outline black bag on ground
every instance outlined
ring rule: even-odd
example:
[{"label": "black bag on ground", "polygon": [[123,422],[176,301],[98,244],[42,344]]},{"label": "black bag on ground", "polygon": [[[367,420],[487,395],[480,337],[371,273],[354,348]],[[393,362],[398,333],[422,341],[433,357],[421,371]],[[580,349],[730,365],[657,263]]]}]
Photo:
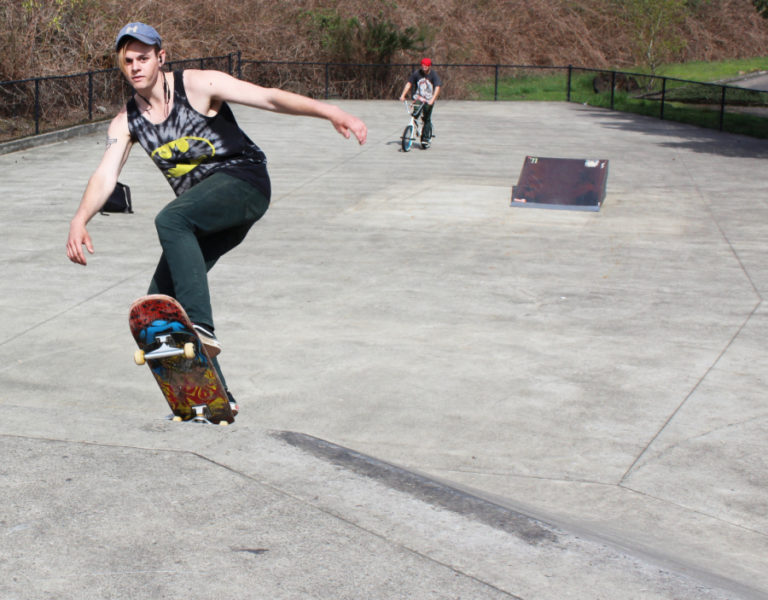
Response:
[{"label": "black bag on ground", "polygon": [[117,181],[115,188],[104,205],[101,210],[101,214],[110,213],[133,213],[132,207],[130,187]]}]

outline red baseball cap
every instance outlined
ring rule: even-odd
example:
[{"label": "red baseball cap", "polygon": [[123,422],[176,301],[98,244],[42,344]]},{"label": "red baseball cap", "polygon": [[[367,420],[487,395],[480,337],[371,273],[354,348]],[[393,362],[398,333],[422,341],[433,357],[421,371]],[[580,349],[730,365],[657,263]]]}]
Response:
[{"label": "red baseball cap", "polygon": [[423,58],[421,61],[421,65],[424,66],[432,66],[432,62],[430,58]]}]

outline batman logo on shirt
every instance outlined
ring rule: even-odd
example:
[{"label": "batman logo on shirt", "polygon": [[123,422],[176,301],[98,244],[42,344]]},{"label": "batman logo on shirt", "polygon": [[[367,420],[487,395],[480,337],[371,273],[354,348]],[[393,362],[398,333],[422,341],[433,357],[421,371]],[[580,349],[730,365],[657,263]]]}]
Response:
[{"label": "batman logo on shirt", "polygon": [[153,159],[157,156],[165,161],[176,162],[175,166],[164,170],[168,178],[180,177],[190,172],[206,160],[216,155],[215,146],[206,138],[190,136],[184,136],[156,148],[150,155]]}]

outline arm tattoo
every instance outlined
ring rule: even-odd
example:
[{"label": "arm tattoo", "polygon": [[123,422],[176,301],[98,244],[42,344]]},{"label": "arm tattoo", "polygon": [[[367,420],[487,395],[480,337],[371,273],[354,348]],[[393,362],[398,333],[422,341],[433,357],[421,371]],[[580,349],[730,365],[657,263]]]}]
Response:
[{"label": "arm tattoo", "polygon": [[118,140],[115,138],[111,138],[107,135],[106,141],[106,145],[105,150],[108,150],[112,145],[116,144]]}]

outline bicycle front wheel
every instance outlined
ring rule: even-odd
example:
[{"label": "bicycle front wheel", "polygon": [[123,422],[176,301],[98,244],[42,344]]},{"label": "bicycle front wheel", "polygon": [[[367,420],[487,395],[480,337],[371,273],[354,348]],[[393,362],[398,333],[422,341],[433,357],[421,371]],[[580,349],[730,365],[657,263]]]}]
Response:
[{"label": "bicycle front wheel", "polygon": [[413,129],[413,125],[409,125],[403,130],[402,143],[402,148],[404,152],[408,152],[412,147],[414,140]]}]

